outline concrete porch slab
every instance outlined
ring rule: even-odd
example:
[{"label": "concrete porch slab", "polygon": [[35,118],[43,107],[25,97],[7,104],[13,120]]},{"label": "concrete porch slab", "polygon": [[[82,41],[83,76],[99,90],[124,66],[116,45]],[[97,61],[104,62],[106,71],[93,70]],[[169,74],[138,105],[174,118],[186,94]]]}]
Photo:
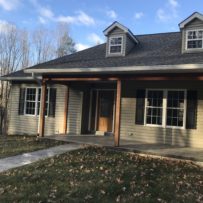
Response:
[{"label": "concrete porch slab", "polygon": [[166,144],[146,143],[138,142],[134,140],[129,140],[121,139],[120,142],[120,147],[114,147],[114,140],[112,136],[106,136],[86,135],[82,135],[78,136],[74,135],[55,135],[51,136],[47,136],[46,138],[61,140],[69,142],[83,144],[100,146],[113,148],[119,150],[129,151],[134,152],[160,156],[167,157],[178,158],[195,161],[199,162],[203,162],[203,149],[199,148],[182,147],[178,146],[164,145]]}]

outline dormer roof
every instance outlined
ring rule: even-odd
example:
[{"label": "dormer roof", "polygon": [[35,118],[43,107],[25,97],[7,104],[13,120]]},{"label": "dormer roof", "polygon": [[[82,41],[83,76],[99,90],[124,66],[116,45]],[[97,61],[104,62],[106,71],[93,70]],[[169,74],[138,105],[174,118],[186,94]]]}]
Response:
[{"label": "dormer roof", "polygon": [[131,38],[131,39],[137,43],[138,43],[138,40],[137,39],[130,30],[131,29],[129,29],[123,25],[116,21],[114,22],[110,25],[110,26],[106,28],[103,32],[105,36],[108,36],[111,31],[117,27],[124,31],[124,33],[128,34]]},{"label": "dormer roof", "polygon": [[202,21],[203,21],[203,15],[198,12],[195,12],[187,18],[179,24],[180,29],[183,29],[186,25],[192,21],[197,18],[198,19]]}]

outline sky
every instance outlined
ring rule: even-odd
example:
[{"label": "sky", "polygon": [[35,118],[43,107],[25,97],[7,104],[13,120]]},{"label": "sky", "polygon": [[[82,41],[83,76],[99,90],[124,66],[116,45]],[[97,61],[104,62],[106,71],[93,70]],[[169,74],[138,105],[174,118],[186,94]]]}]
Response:
[{"label": "sky", "polygon": [[134,34],[149,34],[154,33],[179,31],[178,24],[183,20],[196,11],[203,13],[203,0],[125,0],[103,0],[99,1],[93,0],[0,0],[0,27],[8,23],[13,23],[23,29],[32,30],[41,26],[49,28],[55,27],[59,22],[67,23],[71,37],[75,40],[77,50],[81,50],[105,41],[105,37],[103,34],[103,30],[115,21],[117,21],[129,28]]}]

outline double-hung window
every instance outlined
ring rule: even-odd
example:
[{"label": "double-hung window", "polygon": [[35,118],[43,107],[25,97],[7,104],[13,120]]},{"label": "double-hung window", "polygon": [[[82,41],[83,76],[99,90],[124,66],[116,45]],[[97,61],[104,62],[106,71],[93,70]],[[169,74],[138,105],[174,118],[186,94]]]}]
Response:
[{"label": "double-hung window", "polygon": [[185,91],[168,91],[167,98],[167,126],[173,126],[182,127],[184,126],[184,122],[185,104]]},{"label": "double-hung window", "polygon": [[189,30],[191,31],[187,31],[187,45],[186,43],[187,49],[202,49],[203,47],[203,30]]},{"label": "double-hung window", "polygon": [[[25,107],[24,111],[26,115],[39,115],[40,111],[40,107],[41,93],[41,88],[26,88],[25,95]],[[46,100],[45,115],[49,115],[48,114],[50,95],[50,88],[47,88],[46,93]]]},{"label": "double-hung window", "polygon": [[25,114],[28,115],[35,115],[36,105],[37,92],[37,88],[27,88],[26,90],[25,105],[26,109],[25,107]]},{"label": "double-hung window", "polygon": [[110,37],[109,42],[109,54],[122,54],[123,42],[123,36],[116,36],[114,37]]},{"label": "double-hung window", "polygon": [[162,121],[163,107],[163,91],[155,91],[149,90],[147,93],[146,113],[146,124],[157,125],[162,125]]},{"label": "double-hung window", "polygon": [[157,126],[168,127],[185,128],[185,124],[186,120],[185,118],[186,112],[186,91],[184,90],[147,90],[146,92],[145,105],[145,125]]}]

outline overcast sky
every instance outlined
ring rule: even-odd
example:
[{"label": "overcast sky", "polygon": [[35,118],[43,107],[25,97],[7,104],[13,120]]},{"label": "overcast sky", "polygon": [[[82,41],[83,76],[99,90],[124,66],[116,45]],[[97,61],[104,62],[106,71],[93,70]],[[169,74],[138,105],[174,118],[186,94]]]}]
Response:
[{"label": "overcast sky", "polygon": [[96,44],[99,42],[102,43],[105,39],[103,35],[103,30],[113,22],[117,21],[128,27],[134,34],[142,34],[179,31],[178,24],[187,17],[196,11],[203,13],[203,0],[99,0],[22,0],[0,0],[0,25],[7,23],[14,23],[21,27],[30,30],[42,25],[49,28],[54,26],[59,22],[63,22],[68,24],[72,38],[73,38],[77,45],[77,49],[80,50]]}]

